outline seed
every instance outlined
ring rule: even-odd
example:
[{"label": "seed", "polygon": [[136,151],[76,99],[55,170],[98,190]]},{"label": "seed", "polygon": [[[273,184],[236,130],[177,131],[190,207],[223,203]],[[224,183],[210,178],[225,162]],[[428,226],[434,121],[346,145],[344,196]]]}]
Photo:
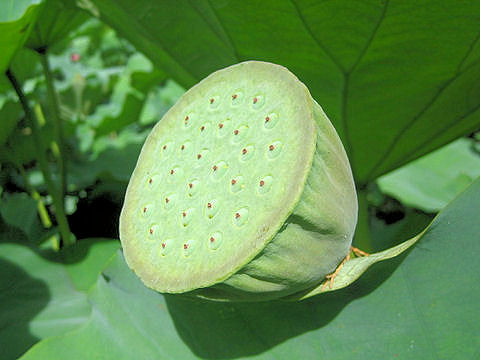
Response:
[{"label": "seed", "polygon": [[215,241],[215,238],[214,237],[210,237],[210,242],[214,243],[213,242]]},{"label": "seed", "polygon": [[186,212],[183,212],[182,215],[184,217],[186,217]]},{"label": "seed", "polygon": [[254,97],[253,99],[253,103],[256,104],[258,100],[257,97]]},{"label": "seed", "polygon": [[165,248],[166,246],[165,242],[164,244],[163,242],[161,245],[162,248]]},{"label": "seed", "polygon": [[151,234],[153,234],[153,230],[151,227],[149,230],[150,235]]},{"label": "seed", "polygon": [[175,171],[174,170],[173,168],[170,172],[171,175],[173,175]]},{"label": "seed", "polygon": [[271,119],[267,116],[265,119],[265,121],[267,124],[270,120]]},{"label": "seed", "polygon": [[200,154],[199,154],[197,155],[197,159],[199,159],[203,156]]},{"label": "seed", "polygon": [[170,202],[168,201],[170,201],[168,197],[166,199],[165,197],[165,202],[168,203]]},{"label": "seed", "polygon": [[207,203],[207,208],[212,208],[212,204],[211,203]]},{"label": "seed", "polygon": [[190,183],[188,184],[189,188],[193,188],[193,183]]},{"label": "seed", "polygon": [[234,135],[238,135],[239,131],[237,128],[234,132]]},{"label": "seed", "polygon": [[216,171],[218,168],[215,164],[213,167],[213,171]]},{"label": "seed", "polygon": [[237,181],[234,179],[232,179],[231,182],[232,185],[235,185]]},{"label": "seed", "polygon": [[220,129],[223,128],[224,125],[225,124],[221,123],[218,125]]},{"label": "seed", "polygon": [[185,146],[183,144],[181,147],[181,150],[184,150]]},{"label": "seed", "polygon": [[264,180],[261,180],[259,184],[260,186],[264,186],[265,183]]},{"label": "seed", "polygon": [[245,154],[247,153],[247,149],[245,148],[242,150],[242,154],[246,155]]},{"label": "seed", "polygon": [[205,130],[205,126],[201,126],[200,130],[203,131]]},{"label": "seed", "polygon": [[164,151],[167,147],[167,145],[164,145],[163,148]]},{"label": "seed", "polygon": [[236,99],[237,98],[237,94],[233,94],[232,97],[232,99]]},{"label": "seed", "polygon": [[273,144],[269,146],[269,150],[272,151],[276,148],[275,147]]},{"label": "seed", "polygon": [[147,208],[145,206],[143,209],[144,214],[147,210]]},{"label": "seed", "polygon": [[214,104],[212,103],[216,100],[213,98],[212,98],[209,100],[211,105],[212,104]]},{"label": "seed", "polygon": [[241,215],[237,212],[235,215],[236,220],[237,219],[240,218]]},{"label": "seed", "polygon": [[149,184],[153,183],[152,182],[152,179],[151,178],[148,180]]},{"label": "seed", "polygon": [[187,245],[189,244],[184,244],[183,247],[186,251],[187,250],[189,246]]}]

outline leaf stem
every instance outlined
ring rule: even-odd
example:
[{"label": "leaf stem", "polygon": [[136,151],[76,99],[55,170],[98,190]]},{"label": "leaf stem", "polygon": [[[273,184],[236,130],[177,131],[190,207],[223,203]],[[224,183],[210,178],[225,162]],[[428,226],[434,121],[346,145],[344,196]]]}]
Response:
[{"label": "leaf stem", "polygon": [[57,95],[55,91],[53,78],[47,52],[43,51],[44,52],[39,52],[47,87],[47,94],[50,105],[52,116],[54,122],[56,142],[59,150],[56,154],[58,161],[60,180],[60,194],[63,198],[67,190],[67,166],[65,158],[65,150],[64,141],[63,126],[60,114],[60,109]]},{"label": "leaf stem", "polygon": [[56,188],[49,171],[45,145],[41,137],[39,125],[32,115],[27,99],[22,90],[16,78],[9,68],[6,73],[9,80],[18,96],[27,120],[30,124],[37,153],[38,162],[44,178],[47,189],[52,198],[53,204],[55,207],[55,217],[59,226],[61,237],[65,246],[73,244],[74,238],[71,234],[64,209],[64,200],[60,193]]},{"label": "leaf stem", "polygon": [[358,248],[365,252],[369,253],[373,252],[373,242],[371,237],[370,228],[369,205],[367,197],[368,191],[366,187],[365,188],[359,189],[357,193],[359,206],[359,211],[358,216],[357,225],[354,237],[354,245]]}]

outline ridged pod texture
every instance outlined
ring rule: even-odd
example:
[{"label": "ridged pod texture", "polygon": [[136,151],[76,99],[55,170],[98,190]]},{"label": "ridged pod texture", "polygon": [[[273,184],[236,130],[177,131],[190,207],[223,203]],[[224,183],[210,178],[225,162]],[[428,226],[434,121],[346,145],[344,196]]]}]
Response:
[{"label": "ridged pod texture", "polygon": [[120,220],[120,237],[127,262],[147,286],[160,292],[177,293],[223,301],[259,301],[282,298],[318,286],[338,265],[349,251],[357,219],[357,201],[354,182],[346,153],[334,128],[321,108],[312,98],[307,88],[288,70],[278,65],[250,60],[216,72],[189,90],[155,127],[147,139],[129,184]]}]

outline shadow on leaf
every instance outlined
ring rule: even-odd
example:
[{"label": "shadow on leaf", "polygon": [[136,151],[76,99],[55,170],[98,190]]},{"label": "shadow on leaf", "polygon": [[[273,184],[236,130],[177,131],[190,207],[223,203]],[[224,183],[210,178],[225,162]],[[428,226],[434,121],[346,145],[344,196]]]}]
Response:
[{"label": "shadow on leaf", "polygon": [[45,282],[41,280],[30,277],[25,271],[16,265],[3,259],[0,259],[0,304],[3,304],[0,308],[0,349],[2,349],[2,359],[16,359],[40,339],[35,336],[30,332],[29,327],[31,320],[47,306],[50,298],[50,292]]},{"label": "shadow on leaf", "polygon": [[350,302],[368,295],[376,289],[391,275],[407,255],[405,253],[400,256],[391,260],[378,263],[371,268],[357,281],[348,287],[338,291],[317,296],[301,302],[284,302],[276,301],[256,303],[224,303],[189,299],[185,297],[174,295],[165,296],[168,308],[178,333],[186,345],[199,357],[211,359],[229,359],[260,354],[289,339],[304,333],[327,326]]}]

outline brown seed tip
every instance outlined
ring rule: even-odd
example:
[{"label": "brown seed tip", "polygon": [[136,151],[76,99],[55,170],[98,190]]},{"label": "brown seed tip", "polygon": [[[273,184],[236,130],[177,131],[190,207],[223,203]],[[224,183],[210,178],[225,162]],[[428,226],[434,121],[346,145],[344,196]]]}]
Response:
[{"label": "brown seed tip", "polygon": [[163,149],[164,151],[167,147],[165,144],[163,147]]},{"label": "brown seed tip", "polygon": [[153,230],[151,227],[149,230],[150,235],[151,234],[153,234]]},{"label": "brown seed tip", "polygon": [[244,156],[247,152],[247,149],[245,148],[243,149],[242,150],[242,154],[244,154]]},{"label": "brown seed tip", "polygon": [[184,150],[185,146],[183,144],[181,147],[181,150]]},{"label": "brown seed tip", "polygon": [[220,129],[223,128],[224,124],[222,123],[221,122],[218,126]]},{"label": "brown seed tip", "polygon": [[184,217],[186,217],[186,212],[183,212],[182,215]]},{"label": "brown seed tip", "polygon": [[264,180],[261,180],[259,184],[260,186],[264,186],[265,183]]},{"label": "brown seed tip", "polygon": [[171,169],[170,172],[171,175],[173,175],[175,171],[173,170],[175,169]]},{"label": "brown seed tip", "polygon": [[207,208],[212,208],[212,204],[211,203],[207,203]]},{"label": "brown seed tip", "polygon": [[203,131],[205,130],[205,126],[201,126],[200,130]]},{"label": "brown seed tip", "polygon": [[216,100],[213,98],[212,98],[209,100],[211,105],[212,104],[214,104],[212,103]]},{"label": "brown seed tip", "polygon": [[215,238],[214,237],[210,237],[210,242],[214,243],[213,242],[215,241]]},{"label": "brown seed tip", "polygon": [[233,94],[232,97],[232,99],[236,99],[237,98],[237,94]]},{"label": "brown seed tip", "polygon": [[186,251],[187,250],[189,246],[187,245],[189,244],[184,244],[183,247]]},{"label": "brown seed tip", "polygon": [[239,131],[237,128],[234,132],[234,135],[238,135]]},{"label": "brown seed tip", "polygon": [[163,242],[161,245],[162,248],[165,248],[166,246],[165,242],[164,244]]},{"label": "brown seed tip", "polygon": [[184,119],[186,123],[189,119],[189,116],[185,116],[185,118]]},{"label": "brown seed tip", "polygon": [[270,120],[270,118],[268,116],[265,118],[265,122],[269,122]]},{"label": "brown seed tip", "polygon": [[216,171],[218,168],[215,164],[213,167],[213,171]]},{"label": "brown seed tip", "polygon": [[232,185],[235,185],[237,181],[234,179],[232,179],[231,182]]},{"label": "brown seed tip", "polygon": [[257,97],[254,97],[253,99],[253,103],[256,104],[258,100]]},{"label": "brown seed tip", "polygon": [[238,212],[235,214],[235,218],[237,219],[241,216]]},{"label": "brown seed tip", "polygon": [[143,213],[144,213],[148,210],[147,209],[145,206],[143,209]]},{"label": "brown seed tip", "polygon": [[193,188],[193,183],[190,183],[188,184],[189,188]]},{"label": "brown seed tip", "polygon": [[197,159],[199,159],[203,156],[200,154],[199,154],[197,155]]},{"label": "brown seed tip", "polygon": [[153,183],[152,182],[152,179],[151,178],[148,180],[149,184]]},{"label": "brown seed tip", "polygon": [[169,201],[169,198],[165,198],[165,202],[168,203],[169,203],[170,199]]},{"label": "brown seed tip", "polygon": [[269,146],[269,150],[272,151],[276,148],[275,147],[273,144]]}]

